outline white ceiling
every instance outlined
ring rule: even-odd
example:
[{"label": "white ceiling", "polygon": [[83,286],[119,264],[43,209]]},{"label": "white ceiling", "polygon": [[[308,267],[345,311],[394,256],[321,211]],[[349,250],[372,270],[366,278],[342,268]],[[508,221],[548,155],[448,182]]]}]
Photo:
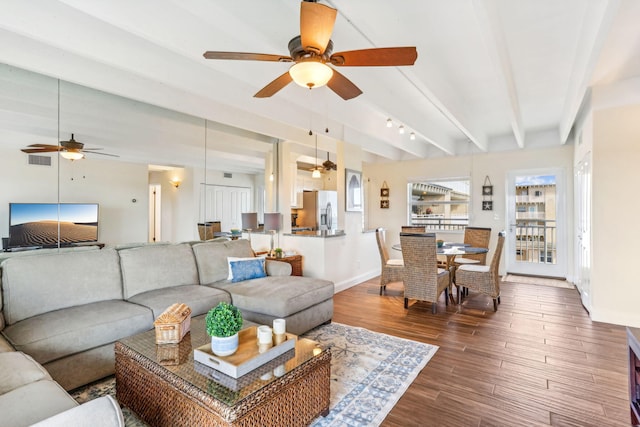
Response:
[{"label": "white ceiling", "polygon": [[[289,63],[205,60],[201,54],[208,49],[288,55],[287,43],[299,33],[299,1],[295,0],[109,0],[0,0],[0,62],[16,67],[207,120],[208,162],[216,159],[229,170],[261,171],[264,155],[274,138],[300,142],[311,155],[314,140],[308,136],[309,128],[322,133],[327,126],[329,138],[321,140],[321,149],[334,150],[333,138],[363,146],[368,162],[460,155],[567,143],[574,120],[590,85],[608,84],[640,75],[640,2],[633,0],[411,0],[340,0],[320,1],[339,10],[332,38],[335,51],[394,46],[417,46],[418,58],[413,67],[341,67],[339,71],[361,88],[364,94],[346,102],[325,87],[310,91],[292,84],[270,98],[258,99],[252,95],[289,68]],[[110,133],[88,125],[76,134],[86,143],[113,149],[123,157],[156,164],[189,163],[176,157],[175,145],[185,143],[178,135],[162,139],[159,130],[126,135],[126,124],[118,123],[122,131]],[[400,123],[408,130],[403,136],[398,133]],[[385,127],[387,118],[393,119],[394,128]],[[128,139],[127,145],[118,145],[116,140]],[[409,140],[409,132],[415,132],[417,140]],[[167,139],[166,147],[157,142]]]}]

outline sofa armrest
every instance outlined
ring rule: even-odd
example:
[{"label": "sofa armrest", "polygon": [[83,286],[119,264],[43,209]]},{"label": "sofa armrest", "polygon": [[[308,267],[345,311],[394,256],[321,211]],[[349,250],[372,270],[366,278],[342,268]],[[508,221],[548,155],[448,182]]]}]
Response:
[{"label": "sofa armrest", "polygon": [[272,260],[266,260],[265,268],[268,276],[291,276],[292,271],[292,267],[289,263],[280,261]]},{"label": "sofa armrest", "polygon": [[122,412],[119,405],[112,396],[103,396],[53,416],[35,424],[31,427],[65,427],[69,426],[82,427],[123,427],[125,426]]}]

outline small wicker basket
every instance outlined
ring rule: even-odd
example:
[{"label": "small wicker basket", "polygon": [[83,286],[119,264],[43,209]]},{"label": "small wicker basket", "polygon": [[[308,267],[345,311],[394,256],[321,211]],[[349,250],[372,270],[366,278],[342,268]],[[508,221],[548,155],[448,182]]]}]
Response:
[{"label": "small wicker basket", "polygon": [[183,303],[175,303],[169,307],[154,321],[155,331],[155,336],[156,344],[178,344],[190,329],[191,313],[190,307]]}]

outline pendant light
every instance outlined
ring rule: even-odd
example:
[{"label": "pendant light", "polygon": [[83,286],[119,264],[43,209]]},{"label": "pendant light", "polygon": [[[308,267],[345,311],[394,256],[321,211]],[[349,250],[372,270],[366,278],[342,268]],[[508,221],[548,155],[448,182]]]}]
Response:
[{"label": "pendant light", "polygon": [[312,178],[317,179],[321,178],[321,176],[320,172],[318,168],[317,158],[318,154],[317,155],[318,146],[318,142],[317,133],[315,136],[315,166],[314,170],[312,174]]}]

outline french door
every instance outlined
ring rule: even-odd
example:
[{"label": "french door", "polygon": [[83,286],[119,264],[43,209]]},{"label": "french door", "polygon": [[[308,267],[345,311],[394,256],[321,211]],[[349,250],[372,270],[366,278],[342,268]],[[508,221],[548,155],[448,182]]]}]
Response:
[{"label": "french door", "polygon": [[591,154],[587,153],[577,166],[575,173],[575,210],[576,236],[575,249],[576,253],[575,260],[576,264],[575,269],[575,283],[580,293],[583,306],[589,311],[591,310],[591,285],[590,281],[591,271],[591,188]]},{"label": "french door", "polygon": [[565,173],[562,168],[510,171],[507,176],[507,203],[508,229],[506,255],[506,268],[508,273],[540,276],[566,278],[567,272],[566,189]]}]

